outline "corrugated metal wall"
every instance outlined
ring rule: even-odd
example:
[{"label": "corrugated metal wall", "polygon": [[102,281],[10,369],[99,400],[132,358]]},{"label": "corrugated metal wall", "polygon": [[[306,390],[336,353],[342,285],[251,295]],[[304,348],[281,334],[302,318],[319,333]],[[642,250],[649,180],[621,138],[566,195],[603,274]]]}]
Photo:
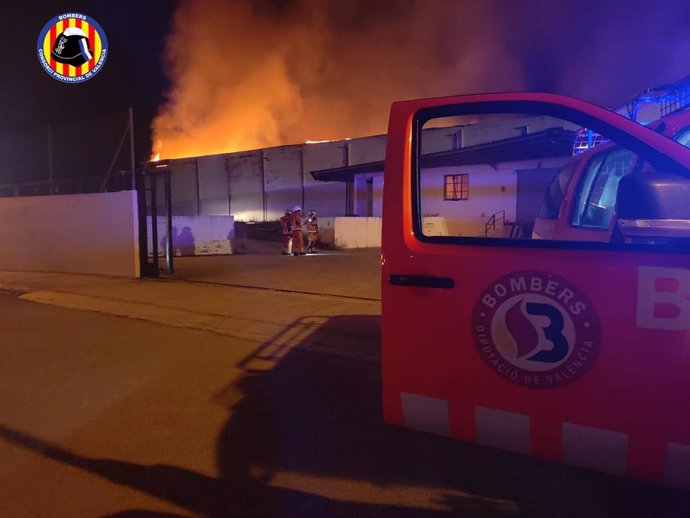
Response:
[{"label": "corrugated metal wall", "polygon": [[[346,182],[322,182],[312,179],[311,171],[382,161],[385,155],[386,135],[365,138],[287,146],[237,153],[190,158],[169,161],[172,183],[173,213],[177,215],[233,215],[237,221],[273,221],[279,219],[286,209],[299,205],[306,211],[313,209],[322,217],[380,215],[381,207],[382,180],[379,175],[371,175],[373,188],[367,186],[367,178],[358,179],[353,187],[349,209]],[[457,145],[456,131],[447,128],[429,130],[431,135],[425,139],[425,152],[449,150]],[[370,189],[373,200],[369,201],[367,189]],[[374,214],[368,214],[370,206]]]}]

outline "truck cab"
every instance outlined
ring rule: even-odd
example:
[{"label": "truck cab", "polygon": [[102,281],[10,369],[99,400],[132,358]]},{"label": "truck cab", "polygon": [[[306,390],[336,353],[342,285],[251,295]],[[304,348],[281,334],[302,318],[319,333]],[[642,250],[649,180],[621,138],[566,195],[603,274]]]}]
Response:
[{"label": "truck cab", "polygon": [[[644,166],[632,152],[610,142],[606,142],[577,155],[563,165],[554,177],[545,193],[543,202],[534,224],[532,239],[572,240],[609,242],[624,240],[631,229],[621,225],[616,210],[619,182],[623,177],[633,174],[642,175]],[[690,147],[690,109],[663,118],[648,125],[650,129],[671,139],[686,147]],[[630,206],[642,203],[643,199],[631,200],[622,198],[621,203]],[[685,181],[681,180],[677,188],[686,190]],[[678,199],[677,203],[687,204],[687,199]],[[651,184],[654,175],[647,175],[647,179]],[[658,233],[655,237],[660,240],[663,236]],[[666,205],[665,210],[672,209]]]}]

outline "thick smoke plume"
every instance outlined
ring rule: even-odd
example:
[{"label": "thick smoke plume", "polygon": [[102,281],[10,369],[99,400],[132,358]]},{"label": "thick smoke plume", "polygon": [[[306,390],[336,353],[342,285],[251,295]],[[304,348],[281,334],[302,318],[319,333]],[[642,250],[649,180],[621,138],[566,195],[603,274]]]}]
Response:
[{"label": "thick smoke plume", "polygon": [[[621,103],[643,89],[690,74],[690,48],[682,41],[688,28],[673,9],[649,11],[648,5],[632,0],[603,9],[598,2],[487,0],[397,0],[376,2],[369,0],[181,0],[173,21],[166,52],[167,70],[172,83],[167,99],[153,123],[154,150],[164,158],[220,153],[314,140],[362,136],[386,132],[389,103],[399,99],[488,91],[535,89],[579,95],[602,104]],[[667,38],[652,40],[641,35],[650,30]]]},{"label": "thick smoke plume", "polygon": [[321,139],[334,139],[386,132],[388,105],[396,99],[480,90],[488,83],[499,89],[517,88],[522,82],[519,70],[496,37],[498,31],[482,2],[407,0],[377,3],[369,0],[236,1],[227,2],[182,1],[175,15],[167,50],[168,65],[172,83],[169,100],[153,123],[154,147],[164,158],[226,152]]}]

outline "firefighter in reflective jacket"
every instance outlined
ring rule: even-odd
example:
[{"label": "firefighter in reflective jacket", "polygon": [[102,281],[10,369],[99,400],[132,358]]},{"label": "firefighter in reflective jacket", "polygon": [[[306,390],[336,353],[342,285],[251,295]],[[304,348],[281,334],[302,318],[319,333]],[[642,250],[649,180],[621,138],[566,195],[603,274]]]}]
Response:
[{"label": "firefighter in reflective jacket", "polygon": [[292,246],[292,234],[291,230],[292,220],[292,210],[286,209],[285,213],[280,219],[280,223],[282,239],[282,255],[290,255]]},{"label": "firefighter in reflective jacket", "polygon": [[318,221],[315,210],[310,210],[309,216],[307,220],[307,226],[306,224],[308,241],[307,246],[307,253],[316,253],[315,247],[318,237]]},{"label": "firefighter in reflective jacket", "polygon": [[302,227],[301,207],[297,204],[293,209],[291,230],[292,232],[292,251],[294,256],[305,255],[304,244],[304,239]]}]

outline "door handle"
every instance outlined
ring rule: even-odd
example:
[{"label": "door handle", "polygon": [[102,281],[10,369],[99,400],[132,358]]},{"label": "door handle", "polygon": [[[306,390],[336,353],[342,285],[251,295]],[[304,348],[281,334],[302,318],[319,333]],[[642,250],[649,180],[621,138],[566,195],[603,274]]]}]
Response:
[{"label": "door handle", "polygon": [[403,286],[418,287],[433,288],[450,289],[454,288],[454,282],[453,278],[419,275],[391,274],[389,277],[389,283],[393,285]]}]

